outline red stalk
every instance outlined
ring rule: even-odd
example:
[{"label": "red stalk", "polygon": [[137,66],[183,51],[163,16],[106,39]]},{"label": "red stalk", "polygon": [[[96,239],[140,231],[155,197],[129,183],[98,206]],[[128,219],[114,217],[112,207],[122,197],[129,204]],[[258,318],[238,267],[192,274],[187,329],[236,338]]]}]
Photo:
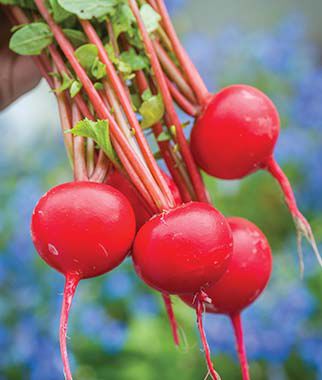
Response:
[{"label": "red stalk", "polygon": [[135,0],[129,0],[130,6],[138,24],[148,56],[149,56],[156,80],[163,98],[164,104],[172,124],[176,127],[176,134],[181,153],[186,165],[199,201],[209,202],[206,190],[202,181],[201,176],[191,154],[190,149],[183,132],[180,121],[176,113],[163,71],[159,62],[152,42],[141,18],[137,4]]},{"label": "red stalk", "polygon": [[197,106],[193,105],[190,101],[186,99],[174,84],[167,78],[166,77],[168,87],[172,96],[174,100],[181,109],[187,114],[193,117],[197,117],[200,111]]},{"label": "red stalk", "polygon": [[[188,202],[192,200],[188,187],[187,183],[182,175],[178,169],[177,164],[173,156],[170,143],[167,141],[159,142],[158,140],[158,145],[163,158],[173,178],[179,189],[182,198],[184,202]],[[144,72],[142,70],[136,72],[136,81],[140,94],[145,93],[143,92],[150,87],[146,79]],[[153,130],[156,140],[160,134],[163,130],[162,125],[160,122],[153,126]]]},{"label": "red stalk", "polygon": [[311,246],[316,257],[321,267],[322,265],[322,260],[310,225],[298,208],[294,194],[290,183],[288,179],[283,171],[273,157],[270,157],[265,164],[264,168],[276,179],[280,186],[284,195],[285,201],[293,218],[296,228],[297,232],[298,246],[298,251],[300,263],[300,267],[301,275],[303,275],[304,269],[303,254],[301,245],[302,237],[305,237]]},{"label": "red stalk", "polygon": [[238,314],[230,316],[231,322],[232,323],[235,335],[236,341],[237,350],[239,358],[242,374],[242,376],[243,380],[250,380],[249,368],[247,359],[246,350],[244,342],[243,330],[241,318],[241,316],[238,312]]},{"label": "red stalk", "polygon": [[44,18],[54,34],[55,38],[77,75],[89,97],[97,113],[100,118],[109,122],[110,126],[112,140],[113,144],[116,141],[125,154],[136,173],[144,184],[146,188],[150,193],[158,209],[167,209],[168,204],[164,204],[162,197],[160,197],[160,190],[150,179],[151,176],[149,172],[140,162],[137,156],[133,151],[125,137],[121,132],[117,124],[97,92],[85,71],[79,63],[75,56],[73,47],[65,36],[61,29],[54,21],[44,4],[44,0],[34,0],[41,14]]},{"label": "red stalk", "polygon": [[67,274],[66,277],[65,287],[64,291],[62,307],[60,323],[60,334],[59,332],[60,340],[60,346],[63,363],[64,368],[65,380],[72,380],[72,374],[70,368],[68,357],[66,340],[67,332],[68,321],[70,309],[75,292],[78,284],[80,280],[79,276],[75,274]]},{"label": "red stalk", "polygon": [[204,302],[207,302],[208,298],[205,293],[202,290],[196,297],[196,307],[197,323],[200,335],[201,340],[204,350],[207,364],[211,377],[215,380],[219,380],[218,374],[217,373],[214,368],[212,363],[210,350],[206,336],[203,324],[203,322]]},{"label": "red stalk", "polygon": [[210,95],[198,71],[192,62],[189,56],[183,47],[180,41],[174,28],[169,15],[166,7],[163,0],[155,0],[158,7],[158,10],[162,18],[162,23],[167,34],[171,42],[176,55],[185,74],[197,98],[200,105],[205,106]]},{"label": "red stalk", "polygon": [[155,160],[151,150],[147,142],[134,112],[131,104],[129,101],[128,95],[124,89],[122,82],[107,54],[102,42],[90,22],[85,20],[80,20],[83,28],[90,41],[97,46],[100,58],[105,65],[109,79],[116,94],[123,108],[131,127],[135,132],[135,136],[146,162],[155,180],[159,186],[162,192],[166,197],[168,201],[168,208],[174,207],[174,200],[172,194],[167,185]]},{"label": "red stalk", "polygon": [[170,58],[160,43],[155,39],[154,44],[155,50],[158,56],[160,62],[169,78],[174,82],[175,82],[178,88],[187,99],[192,103],[196,103],[196,99],[193,92],[187,82],[178,68]]},{"label": "red stalk", "polygon": [[163,299],[166,307],[167,314],[169,319],[172,332],[175,344],[175,345],[179,346],[180,342],[179,339],[178,328],[174,312],[172,303],[171,298],[168,294],[162,294]]},{"label": "red stalk", "polygon": [[[74,181],[88,181],[87,167],[85,157],[85,141],[84,137],[78,136],[74,136],[73,140],[74,142],[73,158],[74,164]],[[77,106],[74,102],[72,105],[72,125],[75,126],[82,118]]]}]

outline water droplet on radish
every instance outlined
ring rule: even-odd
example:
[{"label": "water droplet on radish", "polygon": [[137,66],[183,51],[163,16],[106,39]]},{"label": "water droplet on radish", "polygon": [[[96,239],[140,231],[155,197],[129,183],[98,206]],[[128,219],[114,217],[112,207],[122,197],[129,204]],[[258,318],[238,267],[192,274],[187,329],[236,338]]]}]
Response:
[{"label": "water droplet on radish", "polygon": [[55,256],[58,256],[59,254],[59,253],[55,246],[54,245],[49,243],[48,245],[48,249],[51,254]]}]

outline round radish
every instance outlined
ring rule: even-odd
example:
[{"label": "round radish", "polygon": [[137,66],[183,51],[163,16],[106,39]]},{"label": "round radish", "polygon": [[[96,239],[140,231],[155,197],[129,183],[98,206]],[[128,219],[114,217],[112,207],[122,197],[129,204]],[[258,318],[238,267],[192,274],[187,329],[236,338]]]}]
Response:
[{"label": "round radish", "polygon": [[[272,256],[270,247],[266,238],[259,228],[252,223],[242,218],[227,218],[232,231],[234,247],[232,256],[227,270],[219,280],[207,289],[207,295],[210,299],[212,303],[205,303],[205,310],[210,313],[218,313],[227,314],[231,318],[235,331],[238,349],[244,380],[249,380],[248,367],[243,339],[243,332],[240,317],[240,312],[256,300],[265,288],[270,278],[272,267]],[[197,309],[201,306],[196,303],[194,295],[180,297],[189,305]]]},{"label": "round radish", "polygon": [[[106,178],[105,183],[116,188],[124,194],[130,202],[133,208],[136,217],[137,227],[137,231],[151,216],[151,212],[149,211],[142,198],[128,179],[124,175],[120,173],[116,170],[111,170]],[[172,178],[167,175],[166,173],[162,172],[162,174],[167,183],[168,186],[174,197],[175,201],[178,206],[182,203],[182,200],[178,189]]]},{"label": "round radish", "polygon": [[111,187],[101,184],[86,182],[76,182],[63,184],[52,189],[41,198],[36,206],[32,216],[31,231],[33,242],[39,254],[49,265],[65,275],[66,279],[60,326],[60,343],[65,375],[67,380],[72,379],[70,368],[67,355],[66,336],[68,317],[71,304],[78,282],[82,279],[98,276],[110,271],[121,263],[125,258],[134,238],[136,226],[134,213],[130,204],[123,194]]},{"label": "round radish", "polygon": [[302,253],[300,245],[302,236],[306,237],[312,246],[319,262],[322,266],[322,260],[319,254],[310,225],[298,209],[292,188],[287,178],[273,157],[273,153],[280,129],[280,121],[277,109],[273,103],[264,93],[253,87],[245,85],[231,85],[213,96],[196,122],[191,135],[191,147],[195,160],[202,169],[214,177],[225,179],[240,179],[260,169],[266,169],[278,181],[283,191],[287,205],[294,219],[298,234],[300,260],[301,264],[301,271],[303,271]]},{"label": "round radish", "polygon": [[148,285],[164,293],[173,294],[198,293],[202,287],[206,287],[217,280],[225,271],[229,262],[232,250],[232,239],[230,229],[223,215],[210,205],[196,202],[191,202],[157,215],[144,224],[136,236],[132,255],[137,273]]}]

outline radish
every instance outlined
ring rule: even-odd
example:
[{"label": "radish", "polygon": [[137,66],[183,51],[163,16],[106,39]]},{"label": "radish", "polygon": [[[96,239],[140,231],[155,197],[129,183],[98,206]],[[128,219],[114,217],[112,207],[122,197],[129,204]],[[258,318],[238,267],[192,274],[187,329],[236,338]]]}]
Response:
[{"label": "radish", "polygon": [[228,224],[222,214],[210,205],[197,202],[191,202],[155,216],[145,223],[138,233],[135,240],[132,254],[136,271],[141,278],[150,286],[164,293],[173,294],[197,293],[219,279],[225,271],[228,265],[232,250],[232,238]]},{"label": "radish", "polygon": [[[107,176],[105,183],[116,188],[124,194],[130,202],[133,208],[136,217],[137,229],[138,231],[146,221],[151,218],[152,215],[144,201],[135,188],[127,178],[121,173],[116,170],[112,169]],[[179,206],[182,202],[182,200],[177,186],[172,179],[165,172],[161,172],[170,190],[173,195],[176,205]]]},{"label": "radish", "polygon": [[71,380],[72,376],[68,360],[66,341],[67,323],[72,300],[77,286],[80,280],[98,276],[110,271],[122,262],[132,244],[135,233],[135,217],[131,206],[125,196],[115,189],[107,185],[87,182],[76,182],[63,184],[53,188],[40,199],[33,213],[31,225],[31,233],[34,244],[39,254],[46,263],[63,274],[66,278],[60,324],[60,344],[65,376],[67,380]]},{"label": "radish", "polygon": [[[132,255],[135,268],[139,276],[150,286],[166,294],[181,294],[192,293],[201,305],[208,300],[205,290],[225,273],[232,253],[232,238],[230,228],[224,216],[209,204],[195,202],[191,202],[155,216],[142,226],[136,237]],[[207,365],[214,380],[219,378],[214,369],[210,359],[209,348],[205,336],[202,324],[198,323],[206,353]]]},{"label": "radish", "polygon": [[280,121],[278,112],[274,104],[264,93],[253,87],[245,85],[233,85],[225,88],[211,98],[200,117],[196,121],[191,137],[191,147],[195,160],[202,169],[212,176],[223,179],[240,179],[260,169],[265,169],[278,181],[284,194],[286,203],[294,220],[297,230],[301,272],[303,272],[303,263],[301,245],[302,236],[306,237],[312,247],[321,266],[322,262],[310,225],[298,209],[292,188],[287,178],[273,157],[273,153],[280,130]]},{"label": "radish", "polygon": [[[240,314],[247,307],[256,300],[265,288],[270,278],[272,267],[272,256],[270,247],[266,238],[260,229],[252,223],[242,218],[233,217],[227,219],[232,231],[234,247],[232,256],[227,270],[222,277],[207,290],[207,294],[212,302],[205,304],[206,312],[226,314],[230,317],[233,325],[236,337],[238,351],[244,380],[250,380],[245,349],[243,339],[243,333]],[[195,297],[193,295],[180,297],[188,304],[197,310],[200,319],[203,309],[199,302],[196,305]]]}]

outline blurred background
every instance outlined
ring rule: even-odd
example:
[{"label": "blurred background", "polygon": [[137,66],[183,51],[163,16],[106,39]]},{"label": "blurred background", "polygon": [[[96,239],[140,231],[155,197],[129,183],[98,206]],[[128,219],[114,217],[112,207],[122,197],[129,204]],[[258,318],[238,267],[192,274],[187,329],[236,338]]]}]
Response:
[{"label": "blurred background", "polygon": [[[245,83],[257,86],[274,99],[281,113],[283,130],[277,147],[277,158],[291,179],[301,209],[311,222],[318,241],[322,235],[322,61],[322,2],[318,0],[245,0],[241,1],[227,0],[167,0],[175,24],[189,53],[212,91],[233,83]],[[29,223],[32,210],[40,195],[52,186],[71,179],[71,171],[64,152],[54,97],[44,82],[0,114],[0,380],[57,380],[63,378],[57,334],[64,278],[46,266],[35,253],[29,235]],[[284,204],[278,187],[267,173],[259,172],[241,181],[216,181],[206,177],[207,184],[216,205],[227,215],[244,216],[257,224],[266,234],[272,246],[275,260],[273,277],[265,293],[243,316],[252,378],[258,380],[322,380],[322,276],[309,248],[305,247],[305,279],[300,281],[293,224]],[[149,289],[136,278],[129,260],[109,275],[80,284],[71,314],[69,333],[69,346],[75,378],[81,380],[147,380],[204,379],[207,372],[196,329],[194,312],[174,298],[174,304],[180,326],[183,344],[179,349],[174,348],[165,313],[159,295]],[[206,315],[205,320],[208,337],[215,357],[216,367],[223,379],[234,380],[240,379],[230,324],[226,317]]]}]

